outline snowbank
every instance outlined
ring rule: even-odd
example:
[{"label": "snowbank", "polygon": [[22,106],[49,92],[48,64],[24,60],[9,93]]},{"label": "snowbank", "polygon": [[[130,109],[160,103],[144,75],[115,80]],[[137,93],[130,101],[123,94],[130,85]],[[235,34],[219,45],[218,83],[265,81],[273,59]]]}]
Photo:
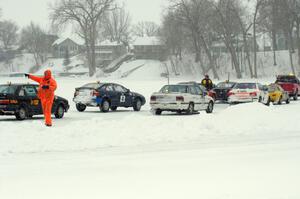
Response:
[{"label": "snowbank", "polygon": [[[63,120],[55,121],[55,128],[45,129],[40,120],[36,121],[18,122],[14,121],[2,123],[0,129],[0,153],[19,153],[36,152],[59,151],[71,151],[95,149],[99,148],[131,146],[142,146],[163,143],[202,142],[204,139],[209,142],[218,141],[221,139],[251,139],[256,138],[264,140],[273,139],[277,137],[286,136],[300,135],[300,126],[299,103],[292,103],[291,105],[275,106],[268,107],[258,103],[231,106],[218,114],[211,115],[204,113],[192,116],[182,116],[170,115],[158,117],[151,115],[149,111],[140,113],[128,112],[120,117],[116,116],[118,113],[103,114],[96,112],[89,118],[82,119],[72,118],[74,113],[72,112]],[[288,118],[290,125],[283,125]]]}]

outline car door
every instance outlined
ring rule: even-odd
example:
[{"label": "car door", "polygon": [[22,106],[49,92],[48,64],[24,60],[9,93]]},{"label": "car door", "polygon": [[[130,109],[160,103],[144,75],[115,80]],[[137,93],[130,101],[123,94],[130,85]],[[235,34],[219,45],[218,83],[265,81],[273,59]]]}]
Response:
[{"label": "car door", "polygon": [[114,86],[112,84],[108,84],[102,88],[100,92],[100,94],[102,90],[103,91],[105,96],[107,96],[111,101],[111,106],[119,106],[119,97],[121,97],[117,94],[119,93],[114,90]]},{"label": "car door", "polygon": [[118,104],[118,106],[124,107],[128,107],[129,105],[128,106],[128,101],[127,97],[128,97],[126,93],[128,91],[125,88],[120,85],[116,84],[114,84],[113,87],[115,91],[117,96],[119,106]]},{"label": "car door", "polygon": [[202,104],[202,100],[200,95],[198,91],[196,86],[189,86],[189,92],[191,96],[192,100],[194,103],[194,108],[197,112],[197,110],[201,110]]},{"label": "car door", "polygon": [[25,85],[23,87],[25,94],[27,100],[30,107],[34,114],[42,114],[42,108],[40,100],[37,95],[37,91],[34,85]]},{"label": "car door", "polygon": [[201,87],[197,86],[195,87],[197,94],[198,98],[199,96],[200,104],[200,110],[203,110],[207,108],[208,101],[206,99],[207,92],[201,89]]}]

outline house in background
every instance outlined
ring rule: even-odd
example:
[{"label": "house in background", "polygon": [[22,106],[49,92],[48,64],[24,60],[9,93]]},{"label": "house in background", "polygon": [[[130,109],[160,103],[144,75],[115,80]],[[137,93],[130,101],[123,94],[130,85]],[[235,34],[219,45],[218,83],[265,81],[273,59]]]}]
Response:
[{"label": "house in background", "polygon": [[97,65],[102,66],[106,66],[110,64],[113,61],[117,59],[127,53],[127,49],[125,45],[121,43],[116,42],[112,42],[108,40],[106,40],[96,45],[96,61]]},{"label": "house in background", "polygon": [[64,58],[66,55],[66,53],[69,53],[69,56],[74,56],[80,53],[82,49],[82,45],[76,42],[69,38],[58,38],[52,45],[52,51],[53,57],[58,58]]},{"label": "house in background", "polygon": [[167,49],[165,45],[160,39],[159,37],[137,37],[133,44],[134,52],[136,59],[147,59],[158,60],[162,61],[166,59],[167,55]]}]

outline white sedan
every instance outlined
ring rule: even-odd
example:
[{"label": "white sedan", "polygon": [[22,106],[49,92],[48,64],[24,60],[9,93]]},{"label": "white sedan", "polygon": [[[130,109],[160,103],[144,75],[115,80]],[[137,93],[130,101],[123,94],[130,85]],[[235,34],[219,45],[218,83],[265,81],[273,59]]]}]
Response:
[{"label": "white sedan", "polygon": [[204,110],[208,113],[212,113],[214,106],[214,99],[209,96],[196,84],[179,84],[175,85],[165,85],[159,92],[153,93],[150,100],[150,104],[152,109],[156,115],[160,115],[164,111],[179,112],[177,113],[185,112],[191,114],[195,112]]},{"label": "white sedan", "polygon": [[237,83],[228,93],[228,102],[231,104],[237,103],[250,102],[257,101],[262,89],[262,85],[258,83]]}]

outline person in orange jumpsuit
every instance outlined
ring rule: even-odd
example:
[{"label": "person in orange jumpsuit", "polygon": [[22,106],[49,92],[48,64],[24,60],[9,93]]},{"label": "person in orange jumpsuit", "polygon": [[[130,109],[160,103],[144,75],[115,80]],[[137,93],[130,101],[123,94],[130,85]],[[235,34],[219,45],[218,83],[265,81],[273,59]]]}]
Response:
[{"label": "person in orange jumpsuit", "polygon": [[45,125],[49,127],[53,126],[52,125],[51,112],[54,99],[55,95],[54,93],[57,87],[57,83],[56,82],[52,77],[51,71],[50,70],[46,70],[44,73],[44,77],[40,77],[34,76],[30,74],[25,74],[25,77],[27,77],[38,83],[39,83],[38,94],[38,96],[41,101],[43,112],[45,119]]}]

